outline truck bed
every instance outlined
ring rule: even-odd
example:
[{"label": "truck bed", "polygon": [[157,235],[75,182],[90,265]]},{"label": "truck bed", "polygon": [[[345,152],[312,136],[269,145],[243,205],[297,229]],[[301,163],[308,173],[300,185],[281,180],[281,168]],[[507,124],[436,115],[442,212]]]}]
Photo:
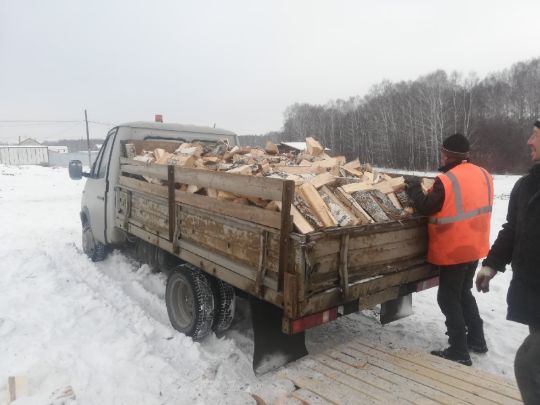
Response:
[{"label": "truck bed", "polygon": [[[435,276],[434,270],[424,262],[427,249],[427,231],[425,219],[415,218],[391,222],[328,229],[303,235],[293,232],[290,208],[294,192],[294,183],[289,180],[249,176],[154,164],[147,164],[121,157],[121,175],[116,189],[117,207],[115,225],[120,228],[163,249],[242,290],[282,308],[286,318],[295,319],[349,303],[354,303],[361,308],[386,301],[408,292],[403,290],[405,285]],[[176,183],[197,185],[281,202],[281,213],[253,206],[247,206],[178,190]],[[163,184],[150,184],[140,176],[161,180]]]}]

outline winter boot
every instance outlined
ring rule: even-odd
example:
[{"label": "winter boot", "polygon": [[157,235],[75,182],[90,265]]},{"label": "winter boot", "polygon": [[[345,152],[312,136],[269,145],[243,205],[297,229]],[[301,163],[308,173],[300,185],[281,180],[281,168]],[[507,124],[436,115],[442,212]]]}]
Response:
[{"label": "winter boot", "polygon": [[468,366],[472,366],[472,360],[467,352],[460,352],[454,349],[451,346],[441,351],[431,351],[432,355],[436,356],[456,362],[460,364]]},{"label": "winter boot", "polygon": [[485,340],[483,337],[479,337],[471,336],[469,333],[467,336],[467,345],[469,350],[475,353],[479,354],[483,354],[487,352],[488,348]]}]

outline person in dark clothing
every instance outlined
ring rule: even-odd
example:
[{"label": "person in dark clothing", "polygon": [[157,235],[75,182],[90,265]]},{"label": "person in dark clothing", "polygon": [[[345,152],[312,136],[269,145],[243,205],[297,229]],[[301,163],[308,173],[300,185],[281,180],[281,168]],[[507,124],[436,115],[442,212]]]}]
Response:
[{"label": "person in dark clothing", "polygon": [[511,263],[513,274],[507,296],[508,310],[506,319],[528,325],[530,333],[517,351],[514,366],[516,379],[525,404],[540,404],[540,242],[540,119],[535,122],[528,144],[534,164],[527,175],[520,178],[513,187],[510,197],[506,221],[491,248],[476,279],[477,291],[488,292],[490,280],[499,272],[504,272],[507,264]]},{"label": "person in dark clothing", "polygon": [[468,349],[478,353],[484,353],[488,350],[484,336],[483,323],[474,297],[471,292],[475,272],[480,258],[485,257],[489,247],[489,226],[493,192],[492,178],[487,171],[471,163],[468,156],[469,148],[468,140],[462,134],[454,134],[444,140],[441,155],[442,166],[438,169],[443,173],[436,178],[432,188],[427,194],[423,192],[419,181],[407,180],[407,191],[419,213],[430,217],[428,226],[429,238],[429,248],[427,261],[439,268],[439,287],[437,297],[438,304],[446,318],[447,333],[449,337],[449,347],[443,350],[430,352],[434,355],[452,360],[467,365],[472,364]]}]

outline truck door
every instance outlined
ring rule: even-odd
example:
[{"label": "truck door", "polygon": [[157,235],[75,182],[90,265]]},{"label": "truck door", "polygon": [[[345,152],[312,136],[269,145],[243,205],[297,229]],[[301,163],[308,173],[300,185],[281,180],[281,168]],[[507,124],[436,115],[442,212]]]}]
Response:
[{"label": "truck door", "polygon": [[84,191],[83,204],[83,210],[87,216],[91,226],[93,236],[96,240],[105,244],[107,243],[105,231],[106,207],[106,197],[108,189],[108,170],[110,163],[110,158],[112,149],[118,128],[113,128],[108,134],[104,143],[94,162],[90,175],[87,180]]}]

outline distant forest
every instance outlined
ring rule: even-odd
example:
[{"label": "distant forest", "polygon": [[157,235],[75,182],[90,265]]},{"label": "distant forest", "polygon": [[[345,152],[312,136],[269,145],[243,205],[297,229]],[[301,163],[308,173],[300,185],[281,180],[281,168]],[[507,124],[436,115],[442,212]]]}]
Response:
[{"label": "distant forest", "polygon": [[361,162],[368,162],[378,166],[417,170],[435,170],[439,164],[439,151],[442,141],[446,136],[456,132],[464,133],[471,141],[471,157],[477,163],[496,173],[521,173],[531,165],[526,142],[531,132],[534,121],[540,117],[540,57],[529,61],[517,63],[502,72],[494,73],[482,79],[473,74],[467,76],[454,72],[449,74],[441,69],[413,81],[394,83],[386,81],[374,86],[365,97],[356,96],[346,100],[329,101],[326,105],[294,104],[286,109],[282,131],[270,133],[263,136],[243,136],[240,141],[245,145],[264,145],[266,141],[302,141],[308,136],[313,136],[335,153],[344,155],[349,159],[359,157]]}]

